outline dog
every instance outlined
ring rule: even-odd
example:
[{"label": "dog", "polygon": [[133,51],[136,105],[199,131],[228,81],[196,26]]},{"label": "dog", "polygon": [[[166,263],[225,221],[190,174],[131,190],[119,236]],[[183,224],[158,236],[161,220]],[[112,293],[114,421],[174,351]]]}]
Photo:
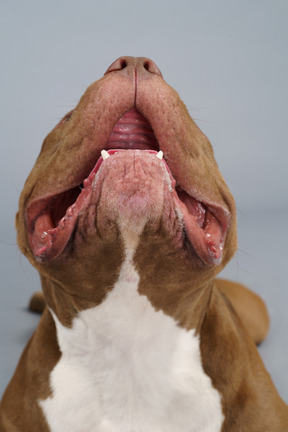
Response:
[{"label": "dog", "polygon": [[164,80],[157,65],[148,58],[120,57],[108,69],[102,78],[89,87],[74,110],[68,113],[45,139],[39,156],[24,186],[16,219],[19,247],[39,272],[46,304],[39,325],[24,352],[0,405],[0,432],[241,432],[288,432],[288,408],[277,392],[260,358],[255,344],[265,339],[269,324],[267,310],[262,300],[242,285],[215,278],[237,250],[236,215],[234,200],[218,169],[211,144],[191,118],[179,96]]}]

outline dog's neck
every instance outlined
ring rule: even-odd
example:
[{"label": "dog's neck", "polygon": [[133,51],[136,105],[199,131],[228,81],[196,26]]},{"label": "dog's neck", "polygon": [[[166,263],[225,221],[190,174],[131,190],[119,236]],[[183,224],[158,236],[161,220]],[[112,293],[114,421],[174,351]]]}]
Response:
[{"label": "dog's neck", "polygon": [[[139,232],[131,232],[122,230],[124,249],[122,263],[117,272],[117,277],[112,285],[107,285],[107,278],[103,278],[103,284],[98,280],[93,290],[96,298],[85,298],[78,294],[85,292],[81,284],[81,280],[74,285],[72,290],[69,284],[63,285],[42,276],[42,285],[47,298],[47,303],[54,315],[64,326],[69,327],[73,326],[73,320],[82,311],[93,309],[97,316],[97,309],[111,297],[117,296],[118,310],[122,311],[117,320],[113,311],[107,310],[105,315],[109,321],[114,321],[116,325],[121,327],[121,317],[125,321],[125,310],[127,317],[131,314],[135,305],[134,298],[142,298],[155,311],[159,311],[173,318],[176,324],[188,330],[195,329],[197,333],[200,331],[201,325],[210,300],[212,285],[211,281],[200,284],[193,281],[193,272],[188,273],[187,277],[177,279],[177,273],[185,274],[181,269],[177,268],[177,262],[171,263],[176,268],[170,267],[171,277],[165,280],[155,278],[155,274],[145,266],[141,267],[139,261],[135,255],[138,249],[140,237]],[[138,323],[145,322],[150,312],[144,306],[140,306],[141,311],[135,310]],[[150,259],[157,266],[157,253]],[[111,261],[111,273],[115,270]],[[145,255],[141,247],[141,258]],[[161,275],[161,269],[159,264],[159,272]]]}]

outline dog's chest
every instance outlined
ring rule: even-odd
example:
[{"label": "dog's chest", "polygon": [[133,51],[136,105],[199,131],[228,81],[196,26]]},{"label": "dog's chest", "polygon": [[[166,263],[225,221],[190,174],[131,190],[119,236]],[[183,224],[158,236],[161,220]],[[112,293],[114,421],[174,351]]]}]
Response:
[{"label": "dog's chest", "polygon": [[174,320],[160,311],[155,311],[145,296],[140,296],[137,291],[139,276],[127,260],[123,265],[118,281],[104,302],[100,306],[81,312],[74,321],[72,329],[64,328],[55,317],[60,348],[63,354],[50,376],[52,395],[48,399],[39,402],[52,432],[180,432],[213,432],[220,431],[223,420],[220,395],[213,387],[210,379],[204,372],[202,368],[198,337],[191,331],[187,331],[177,326]]}]

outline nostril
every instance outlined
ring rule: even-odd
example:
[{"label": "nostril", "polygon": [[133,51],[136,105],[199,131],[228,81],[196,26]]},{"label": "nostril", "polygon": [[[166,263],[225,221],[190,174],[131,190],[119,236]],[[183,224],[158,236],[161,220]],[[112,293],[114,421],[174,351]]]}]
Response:
[{"label": "nostril", "polygon": [[162,74],[160,70],[157,66],[153,61],[149,59],[145,59],[143,62],[143,67],[147,72],[158,75],[161,77],[162,77]]},{"label": "nostril", "polygon": [[112,72],[119,71],[123,70],[128,67],[129,63],[129,58],[123,57],[121,57],[119,58],[111,64],[105,73],[106,74]]},{"label": "nostril", "polygon": [[127,59],[123,58],[121,59],[120,60],[120,64],[121,70],[126,68],[128,65]]},{"label": "nostril", "polygon": [[145,61],[143,65],[145,69],[149,72],[150,64],[148,60],[146,61]]}]

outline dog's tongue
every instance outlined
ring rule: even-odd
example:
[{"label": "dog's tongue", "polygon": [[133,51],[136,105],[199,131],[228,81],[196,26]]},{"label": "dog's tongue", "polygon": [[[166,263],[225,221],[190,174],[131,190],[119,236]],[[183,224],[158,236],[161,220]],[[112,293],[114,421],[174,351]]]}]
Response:
[{"label": "dog's tongue", "polygon": [[105,148],[108,149],[122,149],[157,150],[159,148],[158,144],[152,128],[147,120],[135,109],[131,109],[118,120],[111,133]]},{"label": "dog's tongue", "polygon": [[158,152],[150,150],[109,150],[109,152],[102,153],[102,161],[92,184],[92,189],[91,200],[97,202],[97,196],[101,190],[101,195],[100,200],[97,205],[98,226],[101,225],[101,217],[104,220],[110,219],[114,221],[121,227],[134,231],[138,231],[143,228],[146,223],[152,223],[161,219],[164,205],[164,196],[171,188],[171,184],[173,180],[170,176],[164,162]]}]

